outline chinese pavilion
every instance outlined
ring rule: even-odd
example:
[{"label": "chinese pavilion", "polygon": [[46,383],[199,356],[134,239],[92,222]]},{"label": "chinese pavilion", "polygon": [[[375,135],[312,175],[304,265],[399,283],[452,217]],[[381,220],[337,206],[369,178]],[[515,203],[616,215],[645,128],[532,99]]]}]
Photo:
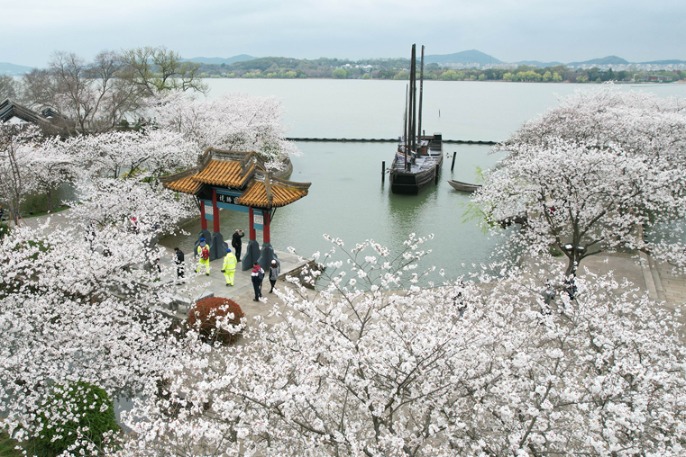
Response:
[{"label": "chinese pavilion", "polygon": [[[278,177],[272,172],[268,171],[255,152],[229,151],[210,147],[205,151],[196,167],[161,179],[165,188],[195,196],[199,204],[201,219],[201,233],[210,243],[210,260],[223,257],[227,246],[220,231],[219,209],[247,212],[249,216],[249,240],[242,262],[243,271],[249,269],[255,261],[259,261],[265,270],[275,256],[270,239],[270,225],[277,207],[285,206],[307,196],[311,183],[297,183]],[[263,230],[263,245],[261,250],[256,238],[256,230]],[[212,221],[212,234],[208,229],[208,221]]]}]

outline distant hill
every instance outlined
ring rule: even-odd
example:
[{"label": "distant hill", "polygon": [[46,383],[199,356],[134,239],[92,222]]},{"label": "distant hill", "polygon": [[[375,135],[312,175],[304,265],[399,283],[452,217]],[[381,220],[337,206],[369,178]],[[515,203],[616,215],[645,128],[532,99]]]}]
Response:
[{"label": "distant hill", "polygon": [[602,66],[611,65],[628,65],[631,63],[626,60],[622,58],[615,56],[608,56],[606,57],[593,59],[581,62],[571,62],[566,65],[571,66],[581,66],[598,65]]},{"label": "distant hill", "polygon": [[0,62],[0,74],[8,75],[13,76],[19,76],[30,72],[34,68],[30,67],[12,64],[10,63]]},{"label": "distant hill", "polygon": [[182,60],[198,63],[214,65],[223,65],[221,64],[229,65],[238,62],[250,61],[255,59],[255,57],[248,55],[243,54],[227,58],[213,57],[195,57]]},{"label": "distant hill", "polygon": [[502,62],[494,57],[477,50],[468,50],[466,51],[444,55],[425,55],[425,63],[450,64],[471,64],[488,65],[501,64]]},{"label": "distant hill", "polygon": [[561,66],[565,65],[564,63],[555,61],[551,62],[544,62],[532,60],[530,61],[523,61],[513,62],[518,66],[525,66],[541,68],[553,67],[557,66]]}]

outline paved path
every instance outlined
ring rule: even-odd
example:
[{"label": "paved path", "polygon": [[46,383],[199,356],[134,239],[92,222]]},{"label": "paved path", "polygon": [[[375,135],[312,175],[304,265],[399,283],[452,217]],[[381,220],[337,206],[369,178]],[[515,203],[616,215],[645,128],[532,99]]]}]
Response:
[{"label": "paved path", "polygon": [[[171,295],[179,300],[174,306],[170,304],[169,309],[176,311],[177,317],[182,318],[186,316],[190,305],[199,298],[208,296],[225,297],[230,298],[239,304],[249,319],[258,315],[269,322],[269,314],[272,304],[280,301],[276,293],[269,293],[270,285],[266,271],[262,289],[263,298],[258,302],[254,302],[254,291],[251,279],[250,270],[242,271],[239,266],[235,273],[234,286],[226,286],[225,278],[221,270],[224,259],[218,259],[210,262],[211,268],[209,277],[204,274],[204,269],[198,274],[194,273],[197,261],[192,254],[186,254],[186,281],[179,281],[176,277],[176,266],[173,260],[173,250],[162,248],[166,253],[162,258],[160,263],[162,270],[162,284],[171,290]],[[281,275],[274,289],[278,290],[288,286],[283,277],[289,274],[295,274],[310,261],[287,252],[274,251],[281,264]]]}]

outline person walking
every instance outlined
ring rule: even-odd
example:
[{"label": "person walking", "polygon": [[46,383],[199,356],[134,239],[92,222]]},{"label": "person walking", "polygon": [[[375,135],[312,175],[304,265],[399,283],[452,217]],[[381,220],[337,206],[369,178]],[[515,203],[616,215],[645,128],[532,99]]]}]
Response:
[{"label": "person walking", "polygon": [[262,281],[264,277],[264,271],[256,260],[251,271],[251,279],[254,291],[255,297],[253,301],[259,301],[259,299],[262,295],[261,291]]},{"label": "person walking", "polygon": [[242,238],[244,234],[243,230],[237,228],[232,236],[232,241],[231,243],[234,250],[237,261],[241,261],[242,242]]},{"label": "person walking", "polygon": [[273,259],[270,264],[269,271],[269,280],[271,287],[269,293],[272,293],[274,289],[276,283],[280,274],[280,264],[277,259]]},{"label": "person walking", "polygon": [[205,274],[209,276],[211,268],[210,267],[210,254],[209,247],[206,242],[204,237],[201,237],[196,251],[198,258],[198,264],[196,268],[196,273],[199,273],[202,268],[205,267]]},{"label": "person walking", "polygon": [[185,256],[183,252],[176,246],[174,249],[175,254],[175,258],[174,260],[177,266],[177,279],[183,279],[185,275],[185,266],[184,262],[185,260]]},{"label": "person walking", "polygon": [[226,286],[234,286],[235,268],[236,270],[237,260],[230,247],[226,249],[227,254],[224,259],[223,268],[221,271],[223,271],[226,282]]}]

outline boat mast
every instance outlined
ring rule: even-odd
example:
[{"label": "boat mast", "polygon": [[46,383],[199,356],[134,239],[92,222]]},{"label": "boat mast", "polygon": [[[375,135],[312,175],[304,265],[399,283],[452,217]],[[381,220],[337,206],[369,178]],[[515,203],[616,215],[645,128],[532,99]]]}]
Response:
[{"label": "boat mast", "polygon": [[422,45],[421,50],[421,55],[420,78],[419,101],[419,117],[417,134],[421,140],[422,133],[422,117],[423,95],[423,81],[424,59],[424,45]]},{"label": "boat mast", "polygon": [[417,146],[416,142],[417,126],[417,114],[416,97],[417,93],[416,80],[416,46],[414,43],[412,46],[411,58],[410,81],[410,102],[411,124],[410,132],[411,136],[411,140],[410,142],[412,151],[416,151]]},{"label": "boat mast", "polygon": [[409,108],[409,99],[410,89],[408,84],[406,87],[406,98],[403,128],[403,144],[404,160],[405,168],[407,168],[408,158],[408,150],[410,146],[409,133],[410,129]]}]

